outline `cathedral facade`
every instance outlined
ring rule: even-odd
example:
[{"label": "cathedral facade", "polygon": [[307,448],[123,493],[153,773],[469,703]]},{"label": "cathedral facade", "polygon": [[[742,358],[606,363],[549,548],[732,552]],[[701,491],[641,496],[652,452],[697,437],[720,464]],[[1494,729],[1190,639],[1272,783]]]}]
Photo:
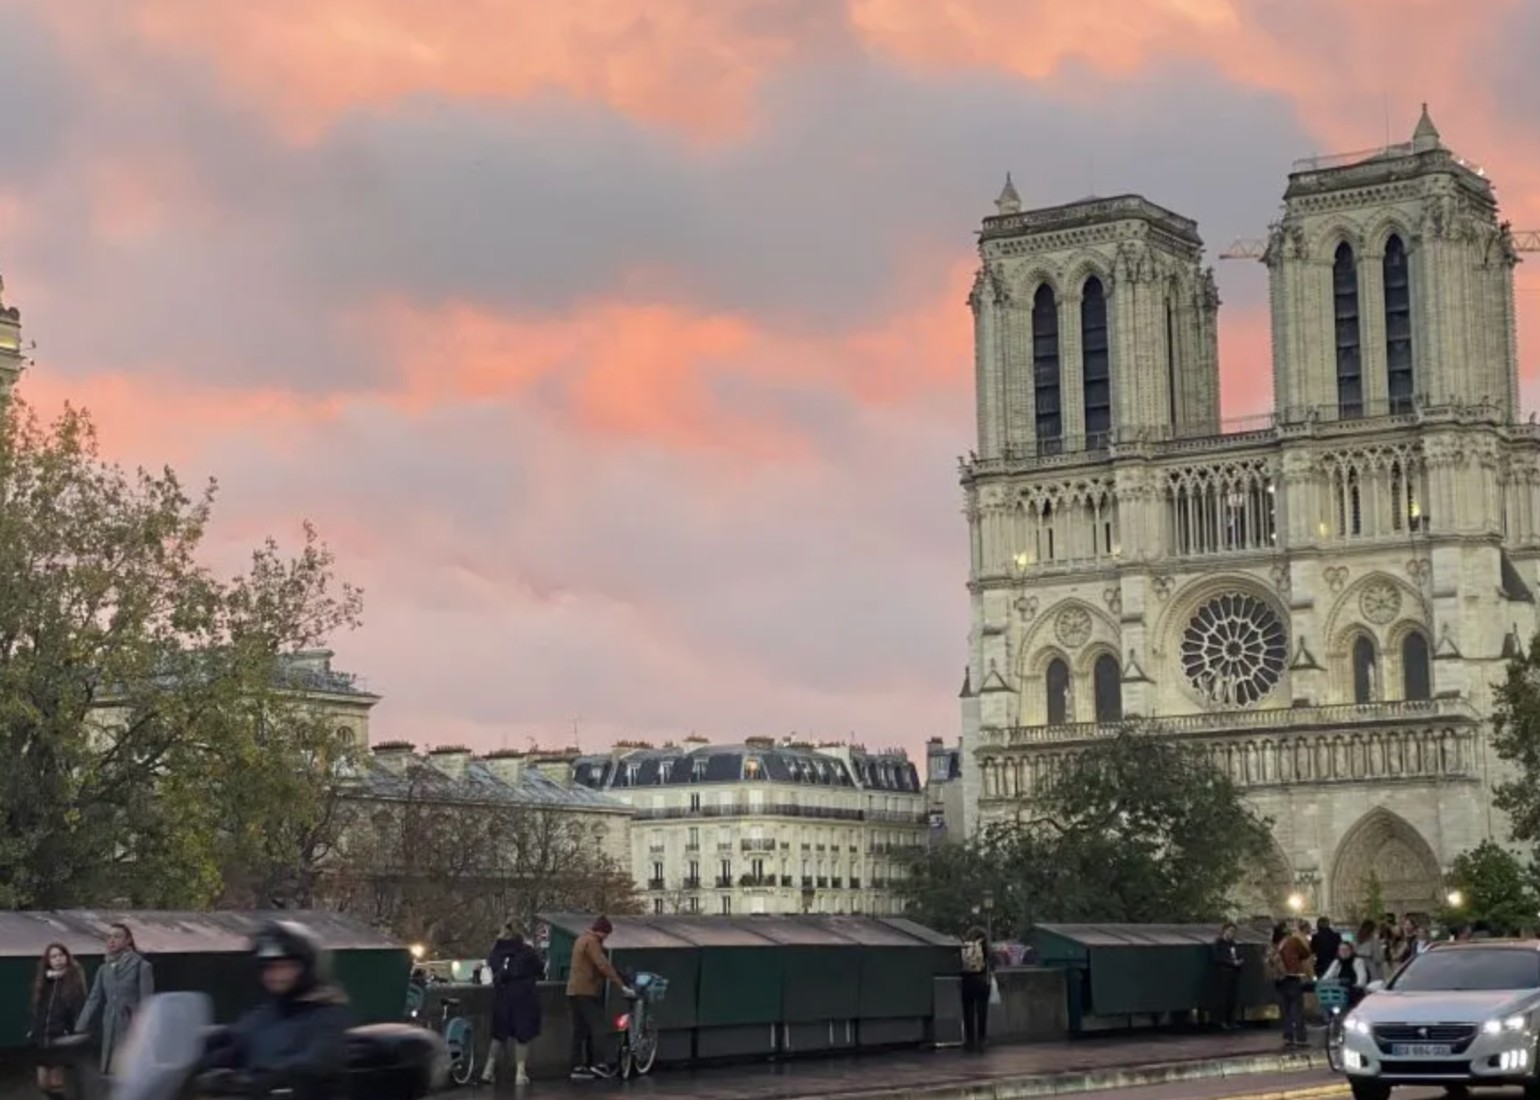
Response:
[{"label": "cathedral facade", "polygon": [[1367,900],[1372,875],[1388,908],[1401,913],[1434,907],[1450,860],[1487,837],[1507,838],[1489,795],[1500,766],[1487,742],[1494,691],[1509,655],[1533,637],[1540,564],[1540,428],[1519,421],[1513,274],[1518,255],[1487,178],[1444,145],[1425,110],[1411,141],[1367,154],[1296,163],[1263,256],[1270,278],[1274,390],[1273,413],[1238,426],[1220,422],[1216,287],[1194,222],[1135,195],[1025,211],[1010,180],[980,234],[981,266],[969,299],[976,325],[977,447],[961,467],[971,545],[972,637],[962,700],[966,829],[1009,815],[1058,760],[1131,722],[1202,749],[1273,823],[1275,848],[1240,907],[1275,914],[1293,893],[1312,911],[1345,912]]}]

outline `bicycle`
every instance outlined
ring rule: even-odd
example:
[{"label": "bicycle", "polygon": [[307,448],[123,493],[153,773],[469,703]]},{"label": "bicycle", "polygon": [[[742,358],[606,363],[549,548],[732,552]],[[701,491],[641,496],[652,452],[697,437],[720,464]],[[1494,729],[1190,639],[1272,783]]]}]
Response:
[{"label": "bicycle", "polygon": [[669,981],[659,975],[647,972],[637,972],[628,984],[633,995],[629,997],[627,1011],[616,1019],[615,1024],[620,1036],[617,1058],[617,1075],[622,1079],[648,1074],[655,1063],[659,1046],[659,1031],[655,1016],[656,1007],[665,999]]},{"label": "bicycle", "polygon": [[437,1029],[444,1039],[447,1048],[449,1069],[449,1080],[456,1085],[463,1086],[469,1083],[474,1073],[475,1047],[474,1027],[469,1019],[451,1013],[461,1005],[460,999],[446,997],[440,1000]]},{"label": "bicycle", "polygon": [[1350,990],[1346,983],[1339,981],[1323,981],[1316,983],[1316,994],[1319,1005],[1326,1018],[1326,1034],[1325,1039],[1328,1064],[1333,1072],[1342,1072],[1341,1052],[1344,1040],[1344,1022],[1350,1000]]}]

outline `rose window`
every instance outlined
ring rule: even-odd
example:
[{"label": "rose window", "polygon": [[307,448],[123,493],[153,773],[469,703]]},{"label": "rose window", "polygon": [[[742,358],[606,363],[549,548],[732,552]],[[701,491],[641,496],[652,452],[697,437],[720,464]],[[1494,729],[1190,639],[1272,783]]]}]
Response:
[{"label": "rose window", "polygon": [[1181,666],[1192,685],[1210,702],[1223,706],[1248,707],[1268,695],[1280,682],[1287,656],[1286,630],[1276,613],[1263,601],[1245,594],[1221,594],[1200,606],[1184,631],[1181,646]]}]

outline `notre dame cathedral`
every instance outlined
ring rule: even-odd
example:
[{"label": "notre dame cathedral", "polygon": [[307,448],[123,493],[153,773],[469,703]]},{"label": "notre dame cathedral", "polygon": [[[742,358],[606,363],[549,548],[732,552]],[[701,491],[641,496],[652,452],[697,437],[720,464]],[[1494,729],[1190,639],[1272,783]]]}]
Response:
[{"label": "notre dame cathedral", "polygon": [[1425,110],[1409,142],[1369,153],[1298,163],[1287,179],[1283,213],[1261,253],[1270,277],[1274,394],[1272,415],[1228,430],[1219,417],[1218,297],[1195,222],[1133,194],[1026,211],[1009,180],[980,233],[981,265],[969,300],[976,325],[977,447],[961,468],[971,540],[972,632],[963,701],[963,765],[968,832],[1010,810],[1057,760],[1128,722],[1152,720],[1169,735],[1203,750],[1274,823],[1275,851],[1239,908],[1275,914],[1296,893],[1309,911],[1342,913],[1365,901],[1372,872],[1390,910],[1425,911],[1438,902],[1448,862],[1486,837],[1507,838],[1489,795],[1498,765],[1487,740],[1493,693],[1507,657],[1533,637],[1540,547],[1540,429],[1519,419],[1513,282],[1516,248],[1486,175],[1448,149]]}]

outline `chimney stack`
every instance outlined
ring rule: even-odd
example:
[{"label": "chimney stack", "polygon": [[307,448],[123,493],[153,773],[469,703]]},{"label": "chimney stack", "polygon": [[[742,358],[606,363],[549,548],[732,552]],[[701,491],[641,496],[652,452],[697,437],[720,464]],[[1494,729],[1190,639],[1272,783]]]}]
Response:
[{"label": "chimney stack", "polygon": [[415,759],[415,745],[405,741],[386,741],[375,745],[372,750],[372,756],[392,774],[398,776],[404,776]]}]

